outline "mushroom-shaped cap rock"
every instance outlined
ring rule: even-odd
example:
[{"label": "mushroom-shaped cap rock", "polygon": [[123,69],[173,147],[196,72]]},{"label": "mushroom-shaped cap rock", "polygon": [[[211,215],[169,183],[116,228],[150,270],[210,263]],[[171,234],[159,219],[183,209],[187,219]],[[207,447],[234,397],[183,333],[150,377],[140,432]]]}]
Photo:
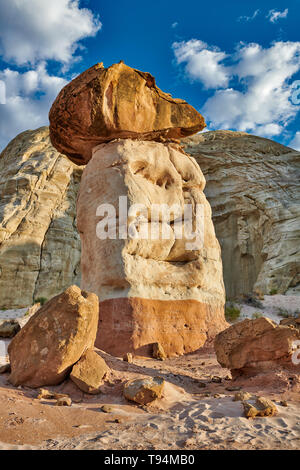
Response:
[{"label": "mushroom-shaped cap rock", "polygon": [[52,143],[57,150],[67,156],[76,164],[85,165],[91,158],[93,148],[99,144],[119,138],[125,138],[145,140],[179,139],[198,132],[206,126],[204,119],[193,107],[183,100],[172,98],[170,94],[164,93],[156,86],[154,77],[149,73],[142,72],[125,65],[122,61],[107,68],[100,64],[93,66],[74,79],[62,89],[52,106],[49,114],[50,126],[50,136]]}]

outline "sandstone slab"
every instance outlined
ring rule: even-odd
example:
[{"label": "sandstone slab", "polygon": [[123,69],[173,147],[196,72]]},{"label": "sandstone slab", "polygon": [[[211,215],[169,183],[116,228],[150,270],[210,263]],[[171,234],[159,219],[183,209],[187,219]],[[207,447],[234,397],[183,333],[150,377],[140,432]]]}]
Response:
[{"label": "sandstone slab", "polygon": [[100,387],[103,383],[109,371],[109,369],[103,358],[97,354],[97,352],[89,348],[82,356],[78,362],[73,366],[70,376],[70,378],[83,392],[91,394],[95,394],[100,393]]},{"label": "sandstone slab", "polygon": [[14,386],[23,385],[35,388],[47,385],[54,385],[62,382],[70,371],[73,364],[77,362],[85,351],[94,346],[98,322],[99,304],[97,296],[81,290],[76,286],[71,286],[66,291],[50,300],[33,315],[28,322],[13,339],[9,345],[8,350],[11,367],[10,381]]},{"label": "sandstone slab", "polygon": [[278,325],[269,319],[263,317],[253,320],[247,319],[241,322],[236,323],[217,335],[215,339],[214,344],[217,359],[221,366],[230,369],[233,377],[241,375],[255,375],[259,372],[268,372],[274,369],[284,368],[297,370],[297,365],[293,364],[292,357],[294,350],[294,346],[300,339],[300,331],[291,326]]},{"label": "sandstone slab", "polygon": [[163,378],[159,377],[148,377],[150,378],[136,379],[132,380],[126,383],[124,387],[124,395],[128,400],[133,401],[142,405],[146,405],[154,400],[162,397],[165,382]]},{"label": "sandstone slab", "polygon": [[191,106],[183,100],[173,99],[171,95],[163,92],[157,87],[153,76],[149,73],[142,72],[125,65],[122,61],[107,68],[100,65],[96,65],[85,71],[63,88],[53,104],[49,115],[51,140],[55,148],[67,156],[76,164],[85,164],[91,159],[93,148],[100,143],[107,142],[117,138],[126,138],[143,140],[176,139],[190,135],[202,130],[205,126],[204,118]]}]

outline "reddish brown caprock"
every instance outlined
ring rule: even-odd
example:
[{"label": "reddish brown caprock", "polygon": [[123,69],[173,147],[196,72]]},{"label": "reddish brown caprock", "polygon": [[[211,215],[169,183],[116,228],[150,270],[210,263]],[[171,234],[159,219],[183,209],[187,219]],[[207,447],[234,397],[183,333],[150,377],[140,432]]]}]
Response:
[{"label": "reddish brown caprock", "polygon": [[84,165],[91,159],[93,148],[99,144],[111,141],[117,138],[147,140],[179,139],[201,131],[206,126],[203,116],[184,100],[172,98],[170,94],[164,93],[156,86],[155,79],[150,73],[142,72],[125,65],[122,61],[105,69],[102,64],[96,65],[85,71],[62,89],[52,106],[49,114],[50,126],[50,138],[55,148],[77,164]]}]

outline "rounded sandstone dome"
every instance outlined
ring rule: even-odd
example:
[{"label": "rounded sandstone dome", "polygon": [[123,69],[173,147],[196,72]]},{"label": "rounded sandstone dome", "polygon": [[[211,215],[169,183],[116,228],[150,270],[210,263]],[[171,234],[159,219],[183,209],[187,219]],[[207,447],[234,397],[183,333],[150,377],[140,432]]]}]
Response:
[{"label": "rounded sandstone dome", "polygon": [[149,73],[141,72],[126,65],[122,61],[105,69],[102,64],[98,64],[85,71],[62,89],[52,106],[49,114],[50,126],[50,136],[52,143],[57,150],[70,158],[74,163],[84,165],[89,161],[92,155],[92,150],[96,145],[119,138],[147,140],[179,139],[201,131],[206,125],[203,117],[191,106],[183,100],[172,98],[170,94],[164,93],[156,86],[154,77]]}]

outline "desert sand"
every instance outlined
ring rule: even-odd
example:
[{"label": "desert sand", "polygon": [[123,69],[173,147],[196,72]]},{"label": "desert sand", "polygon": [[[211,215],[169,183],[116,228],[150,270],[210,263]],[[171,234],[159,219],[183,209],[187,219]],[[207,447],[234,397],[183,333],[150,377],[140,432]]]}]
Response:
[{"label": "desert sand", "polygon": [[[0,449],[136,449],[140,450],[217,449],[300,449],[300,377],[288,377],[283,374],[258,376],[252,379],[237,379],[233,381],[229,370],[221,368],[216,359],[212,343],[194,353],[161,361],[142,357],[134,357],[132,364],[98,350],[111,369],[108,381],[102,386],[100,395],[90,395],[83,393],[68,379],[59,386],[44,387],[49,390],[70,394],[73,402],[71,407],[57,407],[54,400],[37,400],[38,390],[23,387],[15,388],[8,381],[8,373],[0,375]],[[163,397],[144,407],[128,401],[123,396],[123,384],[129,379],[160,375],[166,382]],[[242,402],[232,400],[237,390],[247,391],[254,396],[264,396],[274,401],[278,409],[278,415],[270,418],[257,418],[253,420],[244,417]],[[258,311],[263,315],[269,316],[279,323],[278,307],[291,313],[297,310],[299,296],[275,296],[265,296],[262,310],[241,303],[241,320]],[[12,318],[11,312],[5,311],[2,317]],[[108,405],[108,412],[102,412],[102,405]],[[2,350],[1,364],[7,360]],[[281,401],[287,401],[288,407],[280,405]],[[3,340],[2,344],[8,344],[10,340]],[[14,311],[14,317],[18,317],[18,311]]]},{"label": "desert sand", "polygon": [[[299,388],[300,384],[280,382],[268,386],[256,379],[247,383],[230,380],[230,372],[220,367],[216,361],[213,350],[211,346],[195,353],[167,360],[163,362],[147,358],[136,357],[131,364],[102,352],[98,351],[112,369],[109,382],[102,386],[101,395],[91,396],[79,391],[73,383],[68,380],[56,387],[47,387],[47,389],[67,393],[72,397],[73,403],[71,407],[55,407],[55,400],[40,400],[36,398],[38,391],[27,388],[14,388],[7,382],[8,374],[0,375],[0,449],[135,449],[139,450],[204,449],[298,449],[300,442],[300,403]],[[162,398],[145,407],[138,406],[125,400],[122,393],[124,381],[132,378],[151,375],[164,377],[166,381],[164,393]],[[251,421],[244,417],[242,403],[233,399],[236,389],[241,389],[255,395],[267,396],[273,400],[278,408],[278,415],[271,418],[257,418]],[[101,410],[102,405],[109,405],[108,414]],[[282,400],[289,402],[287,407],[279,405]]]}]

